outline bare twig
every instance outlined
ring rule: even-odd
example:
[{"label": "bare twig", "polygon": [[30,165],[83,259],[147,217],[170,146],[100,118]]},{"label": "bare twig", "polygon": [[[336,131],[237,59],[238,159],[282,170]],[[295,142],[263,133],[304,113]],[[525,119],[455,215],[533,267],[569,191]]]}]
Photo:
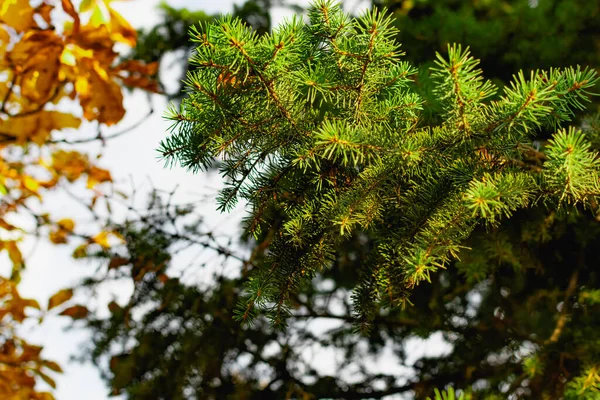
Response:
[{"label": "bare twig", "polygon": [[93,142],[93,141],[100,140],[103,144],[107,141],[121,136],[135,129],[143,124],[154,112],[153,108],[150,108],[148,112],[139,120],[130,126],[112,134],[105,137],[100,130],[98,132],[96,136],[91,137],[82,139],[72,140],[63,139],[53,140],[47,142],[55,144],[61,143],[70,144],[77,144]]}]

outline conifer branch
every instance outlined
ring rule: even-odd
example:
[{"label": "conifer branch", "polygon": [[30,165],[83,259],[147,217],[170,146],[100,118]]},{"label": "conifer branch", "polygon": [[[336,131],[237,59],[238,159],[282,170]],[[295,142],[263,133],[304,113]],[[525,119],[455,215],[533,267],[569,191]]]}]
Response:
[{"label": "conifer branch", "polygon": [[250,206],[247,229],[258,237],[265,226],[271,236],[260,253],[265,253],[264,265],[252,269],[246,289],[246,301],[239,304],[236,317],[249,323],[256,314],[264,311],[275,325],[283,327],[290,314],[290,296],[322,269],[332,265],[337,251],[353,236],[367,234],[375,247],[352,299],[361,328],[367,329],[378,305],[396,306],[408,302],[409,290],[454,259],[477,224],[497,224],[518,210],[542,202],[560,207],[563,202],[590,205],[600,197],[600,160],[582,133],[558,130],[546,148],[538,151],[529,145],[540,128],[556,127],[570,120],[574,111],[582,108],[596,79],[594,70],[571,68],[536,71],[527,78],[520,71],[498,100],[488,101],[497,89],[486,79],[468,50],[456,45],[448,46],[448,56],[439,55],[431,75],[436,84],[435,95],[443,107],[438,124],[425,124],[422,109],[428,106],[408,83],[416,69],[398,59],[402,55],[389,17],[375,11],[354,20],[342,12],[341,7],[328,1],[318,0],[308,11],[310,23],[292,20],[260,39],[239,21],[228,17],[208,27],[192,60],[200,69],[188,76],[189,98],[183,100],[181,112],[171,112],[175,130],[162,144],[161,153],[191,169],[204,168],[216,157],[224,160],[221,170],[231,181],[218,198],[221,211],[243,198]]}]

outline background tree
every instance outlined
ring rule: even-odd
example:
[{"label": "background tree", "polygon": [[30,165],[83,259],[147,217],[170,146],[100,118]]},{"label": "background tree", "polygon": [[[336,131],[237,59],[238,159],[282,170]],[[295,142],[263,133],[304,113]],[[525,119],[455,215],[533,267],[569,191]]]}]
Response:
[{"label": "background tree", "polygon": [[[331,267],[320,273],[297,294],[290,293],[287,332],[279,332],[259,318],[254,325],[241,328],[232,321],[231,309],[239,300],[241,283],[265,263],[265,250],[271,243],[282,220],[289,218],[289,212],[275,206],[264,209],[265,226],[275,226],[260,232],[250,260],[242,263],[242,276],[218,276],[213,287],[197,287],[169,275],[170,258],[161,251],[165,276],[153,272],[146,274],[128,305],[114,305],[111,319],[91,318],[90,323],[96,330],[94,355],[115,354],[107,375],[116,391],[123,390],[132,398],[248,398],[291,397],[378,398],[395,393],[408,393],[420,399],[432,394],[434,388],[450,384],[473,391],[478,398],[545,397],[593,398],[598,389],[597,360],[598,352],[595,336],[598,285],[594,252],[598,238],[596,217],[588,212],[548,212],[545,207],[517,211],[507,224],[477,228],[467,244],[473,251],[460,251],[461,261],[430,275],[431,283],[422,284],[410,291],[410,304],[403,309],[371,308],[371,335],[365,338],[354,334],[350,291],[364,276],[359,273],[375,249],[370,231],[355,235],[336,247]],[[106,253],[99,258],[131,260],[117,267],[125,276],[139,276],[134,261],[144,254],[136,248],[154,249],[160,241],[162,249],[193,242],[208,247],[209,233],[191,229],[183,235],[160,219],[149,219],[115,228],[132,236],[122,254]],[[422,357],[401,372],[378,371],[367,362],[393,348],[399,365],[410,360],[410,338],[429,337],[440,332],[453,349],[436,357]],[[529,147],[517,159],[525,169],[555,168],[566,152],[560,152],[560,134],[551,145],[548,141],[549,128],[530,138]],[[340,358],[337,370],[325,373],[305,358],[304,348],[337,349]],[[243,91],[255,83],[258,75],[250,74],[247,80],[214,73],[215,87],[226,100],[235,90]],[[571,122],[584,128],[591,143],[597,145],[598,117],[590,117],[584,122]],[[334,329],[316,333],[306,320],[339,320]],[[507,167],[490,152],[477,153],[493,167]],[[293,191],[278,194],[273,202],[294,202]],[[580,62],[578,56],[567,53],[561,65]],[[134,337],[134,345],[123,345],[116,355],[111,347]],[[342,162],[337,149],[330,150],[333,164]],[[232,258],[229,250],[216,247],[217,254]],[[428,109],[436,106],[434,93],[426,104]],[[137,321],[129,317],[136,309],[143,316]],[[181,380],[168,380],[175,367]],[[526,13],[543,21],[546,14]],[[440,111],[433,111],[431,116],[440,118]],[[525,70],[535,65],[520,64]],[[583,33],[572,35],[581,41]]]},{"label": "background tree", "polygon": [[431,62],[430,54],[434,51],[445,52],[447,43],[461,43],[469,46],[481,61],[481,66],[488,78],[508,82],[516,71],[575,65],[598,65],[598,20],[599,6],[597,2],[560,0],[542,1],[538,0],[505,2],[500,0],[476,1],[445,0],[441,1],[419,0],[386,0],[373,2],[375,7],[386,7],[394,14],[399,32],[398,39],[407,52],[406,58],[418,65]]},{"label": "background tree", "polygon": [[[52,399],[51,393],[37,391],[39,378],[54,388],[53,372],[62,372],[59,365],[41,356],[42,347],[29,343],[18,334],[23,321],[44,317],[48,310],[56,308],[61,315],[80,318],[88,312],[84,307],[71,304],[72,290],[66,289],[51,297],[44,308],[35,300],[22,298],[19,293],[20,277],[27,261],[22,254],[22,244],[25,239],[43,235],[58,246],[74,238],[106,247],[113,232],[102,232],[99,225],[92,234],[77,230],[73,219],[57,220],[43,211],[43,200],[50,191],[63,190],[78,180],[87,179],[87,189],[95,195],[90,210],[97,199],[106,195],[102,184],[112,182],[111,172],[98,166],[92,155],[76,148],[74,144],[111,139],[102,133],[102,127],[117,124],[125,114],[122,91],[125,86],[155,92],[157,88],[155,79],[156,65],[132,60],[123,63],[114,48],[117,43],[136,46],[136,32],[111,6],[110,1],[82,1],[78,12],[69,0],[63,0],[59,6],[53,1],[27,1],[1,0],[0,5],[0,148],[0,251],[6,253],[13,267],[0,274],[0,399]],[[97,135],[91,137],[72,136],[72,131],[80,127],[83,119],[98,125]],[[54,25],[60,18],[68,20],[62,28]]]}]

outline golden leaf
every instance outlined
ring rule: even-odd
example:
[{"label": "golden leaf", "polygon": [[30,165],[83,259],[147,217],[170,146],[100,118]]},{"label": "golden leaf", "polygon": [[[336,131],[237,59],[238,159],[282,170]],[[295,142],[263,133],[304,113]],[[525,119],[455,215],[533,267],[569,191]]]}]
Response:
[{"label": "golden leaf", "polygon": [[75,225],[74,221],[70,219],[62,219],[56,223],[56,228],[49,232],[49,240],[53,243],[58,244],[62,244],[67,243],[68,236],[72,233]]},{"label": "golden leaf", "polygon": [[10,290],[11,298],[7,300],[0,304],[1,308],[11,315],[13,320],[17,322],[22,322],[26,317],[25,308],[30,308],[41,309],[37,301],[32,299],[25,299],[21,298],[16,288],[16,284],[14,282],[5,280],[0,278],[0,281],[5,284],[8,282],[10,283],[9,287],[4,290],[8,289]]},{"label": "golden leaf", "polygon": [[[40,189],[55,186],[63,176],[71,182],[86,174],[89,187],[111,180],[110,172],[91,165],[86,155],[75,151],[57,151],[48,147],[53,131],[79,127],[82,121],[77,116],[49,109],[70,99],[79,101],[85,118],[109,125],[120,121],[124,114],[122,89],[124,84],[148,90],[158,90],[152,78],[156,73],[156,64],[130,63],[129,70],[116,67],[118,54],[114,49],[116,41],[134,46],[137,32],[120,15],[110,8],[109,1],[91,0],[32,1],[22,0],[0,0],[0,72],[4,72],[4,79],[0,79],[0,99],[5,99],[3,108],[4,116],[0,118],[1,148],[36,143],[41,147],[11,162],[0,158],[0,196],[7,196],[7,202],[0,212],[0,230],[11,231],[11,237],[19,237],[27,233],[5,221],[5,217],[22,209],[21,205],[32,196],[40,197]],[[18,292],[19,271],[23,268],[23,258],[17,240],[0,240],[0,249],[6,252],[15,267],[10,279],[0,278],[0,321],[12,327],[4,335],[0,350],[4,362],[0,382],[0,399],[19,399],[54,400],[50,393],[39,392],[36,387],[41,379],[54,388],[54,379],[45,372],[62,372],[58,364],[40,358],[41,347],[30,346],[16,334],[19,323],[29,317],[30,308],[41,308],[36,300],[21,298]],[[70,219],[63,219],[55,223],[49,215],[41,214],[38,221],[50,230],[50,239],[55,243],[65,243],[71,236],[76,223]],[[69,307],[60,313],[75,319],[84,318],[90,312],[82,305],[66,306],[73,293],[69,290],[62,290],[48,299],[48,309]],[[74,4],[84,11],[101,10],[91,19],[103,23],[98,28],[89,23],[83,26]],[[103,232],[95,238],[101,247],[116,243],[121,237],[115,232]],[[61,9],[68,17],[63,29],[53,29],[55,25],[53,7]],[[75,249],[74,256],[84,257],[93,241],[91,240]],[[38,180],[36,169],[52,174],[49,180]],[[47,153],[53,154],[50,162],[45,159]],[[113,266],[124,260],[112,260]]]},{"label": "golden leaf", "polygon": [[71,48],[65,47],[62,53],[61,52],[60,60],[62,64],[70,66],[76,66],[76,58]]},{"label": "golden leaf", "polygon": [[40,310],[41,308],[37,300],[33,299],[23,299],[23,303],[25,307],[29,307],[34,308]]},{"label": "golden leaf", "polygon": [[66,219],[62,219],[57,222],[57,225],[62,229],[69,232],[73,232],[75,224],[73,220],[68,218]]},{"label": "golden leaf", "polygon": [[4,247],[8,253],[9,257],[11,261],[15,267],[21,267],[23,263],[23,259],[22,254],[15,241],[8,241],[4,243]]},{"label": "golden leaf", "polygon": [[68,151],[60,150],[52,153],[52,168],[59,174],[65,177],[68,181],[72,182],[79,178],[88,168],[89,164],[88,160],[86,156],[76,151]]},{"label": "golden leaf", "polygon": [[39,346],[26,344],[23,346],[21,358],[24,360],[30,361],[33,360],[38,359],[41,353],[43,347]]},{"label": "golden leaf", "polygon": [[37,192],[40,186],[39,182],[33,178],[29,176],[23,176],[22,181],[24,187],[33,192]]},{"label": "golden leaf", "polygon": [[96,2],[95,0],[83,0],[80,5],[79,11],[82,12],[86,12],[90,10],[95,6]]},{"label": "golden leaf", "polygon": [[103,231],[93,237],[93,241],[101,246],[105,248],[110,248],[111,246],[108,240],[109,238],[109,232],[107,232]]},{"label": "golden leaf", "polygon": [[55,32],[51,31],[31,31],[26,33],[23,37],[14,47],[7,57],[9,61],[15,68],[18,74],[18,82],[21,87],[21,96],[34,104],[34,108],[39,108],[38,103],[43,103],[51,99],[59,84],[59,78],[60,56],[63,51],[64,44],[61,38],[57,36]]},{"label": "golden leaf", "polygon": [[62,372],[63,372],[62,368],[55,362],[51,361],[43,361],[43,365],[50,369],[50,370],[61,373]]},{"label": "golden leaf", "polygon": [[[11,231],[19,228],[5,221],[4,219],[0,218],[0,228],[5,229],[3,230]],[[1,247],[1,242],[0,244],[0,249]]]},{"label": "golden leaf", "polygon": [[56,384],[54,380],[50,377],[41,371],[37,370],[34,372],[43,379],[48,385],[54,389],[56,389]]},{"label": "golden leaf", "polygon": [[34,18],[34,10],[29,3],[29,2],[21,0],[3,0],[0,4],[0,21],[15,29],[18,32],[22,32],[27,30],[32,27],[36,26]]},{"label": "golden leaf", "polygon": [[45,143],[53,130],[61,130],[69,128],[77,128],[81,125],[81,120],[73,115],[56,111],[48,111],[44,110],[33,114],[17,118],[10,118],[6,120],[0,119],[0,131],[8,133],[15,137],[16,142],[21,143],[25,143],[31,141],[39,145],[41,145]]},{"label": "golden leaf", "polygon": [[87,244],[83,244],[75,248],[75,249],[72,254],[72,257],[76,259],[81,258],[83,258],[87,256]]},{"label": "golden leaf", "polygon": [[100,57],[106,63],[110,63],[113,61],[117,54],[112,50],[114,43],[110,36],[110,33],[105,25],[97,27],[87,25],[82,27],[78,33],[72,35],[70,39],[78,46],[84,49],[91,49],[96,53],[96,57]]},{"label": "golden leaf", "polygon": [[84,111],[84,117],[88,120],[96,120],[107,125],[112,125],[120,121],[125,114],[125,110],[123,106],[123,96],[120,88],[117,84],[109,78],[105,70],[100,67],[96,62],[91,65],[88,65],[86,78],[90,89],[86,92],[79,92],[80,103]]},{"label": "golden leaf", "polygon": [[96,3],[93,10],[90,20],[90,24],[95,27],[98,27],[102,25],[106,25],[109,21],[109,16],[107,12],[105,7],[101,4]]},{"label": "golden leaf", "polygon": [[92,188],[100,183],[113,181],[110,172],[107,170],[92,166],[88,172],[88,180],[87,187]]},{"label": "golden leaf", "polygon": [[[4,56],[6,46],[10,41],[10,35],[0,24],[0,42],[4,45],[0,46],[0,56]],[[1,64],[4,61],[0,61]]]},{"label": "golden leaf", "polygon": [[70,307],[61,312],[60,315],[64,316],[68,316],[72,318],[73,319],[80,319],[84,318],[89,314],[89,310],[84,306],[80,305],[77,305]]},{"label": "golden leaf", "polygon": [[67,232],[66,232],[62,230],[54,230],[49,233],[49,239],[52,243],[57,244],[63,244],[67,243]]},{"label": "golden leaf", "polygon": [[111,26],[111,35],[115,40],[126,44],[132,47],[135,47],[137,40],[137,33],[135,29],[118,13],[116,11],[109,7],[109,13],[111,18],[110,22]]},{"label": "golden leaf", "polygon": [[71,289],[64,289],[51,296],[48,303],[48,310],[52,309],[64,303],[72,298],[73,294],[73,290]]}]

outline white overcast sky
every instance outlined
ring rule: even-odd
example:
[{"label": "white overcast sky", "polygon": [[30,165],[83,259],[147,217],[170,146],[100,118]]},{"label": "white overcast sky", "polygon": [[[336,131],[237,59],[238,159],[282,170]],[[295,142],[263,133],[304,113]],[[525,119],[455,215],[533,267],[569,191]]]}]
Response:
[{"label": "white overcast sky", "polygon": [[[170,124],[161,118],[166,105],[161,96],[154,96],[152,102],[155,113],[139,127],[128,134],[108,143],[101,160],[101,165],[110,169],[114,179],[121,188],[128,189],[132,180],[141,191],[148,191],[152,186],[168,190],[179,184],[179,200],[199,199],[204,195],[213,193],[219,184],[218,178],[209,179],[204,175],[193,175],[179,168],[165,169],[157,156],[156,149]],[[64,319],[49,318],[40,326],[31,326],[25,333],[32,342],[44,345],[43,357],[58,361],[64,367],[64,374],[56,375],[57,387],[55,394],[57,400],[108,400],[108,390],[97,369],[91,365],[70,361],[70,357],[78,355],[78,346],[85,345],[86,333],[81,330],[64,331],[68,324]],[[75,284],[95,267],[88,264],[73,261],[71,257],[72,247],[59,247],[40,241],[32,248],[27,269],[24,274],[21,289],[22,295],[36,298],[42,303],[46,303],[48,297],[60,289]],[[114,7],[137,28],[152,26],[160,20],[156,8],[160,0],[134,0],[125,2],[114,2]],[[227,13],[231,11],[234,3],[242,3],[238,0],[168,0],[168,4],[174,7],[184,7],[194,10],[202,10],[209,14]],[[65,195],[56,194],[44,205],[55,218],[85,216],[84,209],[77,209],[77,204]],[[125,103],[127,115],[115,130],[134,124],[148,111],[146,97],[138,92],[126,97]],[[210,225],[228,229],[234,234],[242,209],[231,215],[216,213],[213,201],[207,201],[202,207]],[[106,303],[114,296],[127,296],[131,289],[126,287],[113,287],[98,299],[81,299],[85,301],[93,300]],[[275,9],[271,13],[275,24],[288,14],[287,10]],[[431,345],[415,342],[415,352],[422,353],[431,351]],[[93,126],[82,127],[80,134],[87,137],[93,135]],[[346,2],[347,7],[356,10],[360,0]],[[0,273],[6,272],[1,263],[9,261],[0,257]],[[307,5],[308,0],[298,0],[299,4]],[[92,145],[90,149],[95,152],[99,147]]]}]

